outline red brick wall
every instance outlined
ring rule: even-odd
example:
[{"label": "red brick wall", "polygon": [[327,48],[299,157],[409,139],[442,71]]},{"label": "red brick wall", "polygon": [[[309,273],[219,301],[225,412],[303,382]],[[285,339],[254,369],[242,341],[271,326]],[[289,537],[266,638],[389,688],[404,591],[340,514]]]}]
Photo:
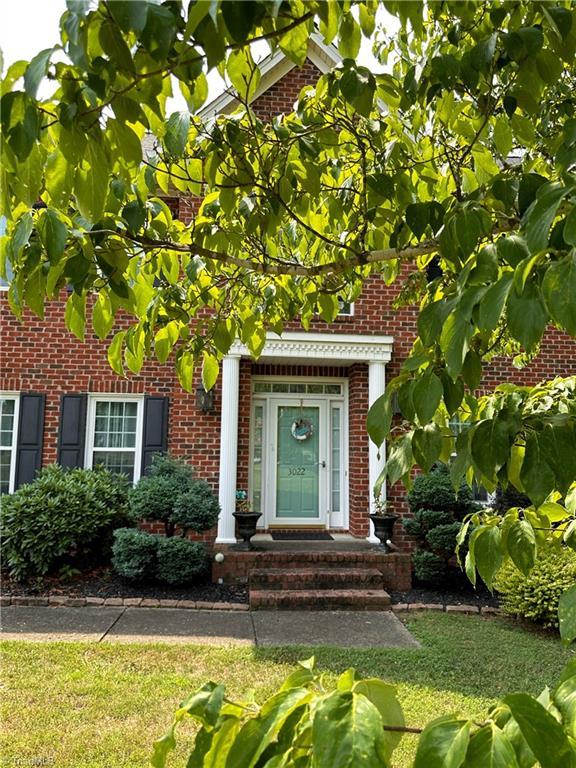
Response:
[{"label": "red brick wall", "polygon": [[[66,331],[63,320],[63,305],[66,295],[47,305],[45,320],[40,320],[27,311],[22,325],[12,316],[4,292],[0,296],[1,337],[0,342],[1,387],[6,390],[43,392],[47,395],[43,464],[56,460],[60,397],[63,393],[84,392],[118,392],[166,395],[170,398],[169,423],[169,449],[176,455],[186,456],[201,476],[217,488],[219,468],[219,415],[221,403],[221,383],[216,384],[216,414],[206,415],[197,410],[195,394],[182,392],[170,365],[148,362],[138,376],[129,375],[125,381],[111,373],[106,357],[106,345],[88,332],[85,342],[79,342]],[[367,511],[370,497],[368,485],[368,440],[365,429],[365,419],[368,402],[367,365],[354,365],[349,368],[309,366],[272,366],[241,361],[238,487],[245,488],[248,482],[251,374],[272,375],[348,376],[350,400],[349,424],[350,490],[351,532],[362,537],[368,533]],[[388,378],[395,376],[410,350],[415,333],[416,310],[409,307],[395,312],[390,305],[398,288],[387,287],[378,276],[366,281],[362,295],[356,303],[354,317],[341,317],[330,326],[319,320],[312,323],[311,332],[387,335],[394,337],[393,355],[387,371]],[[547,334],[542,354],[522,371],[515,370],[508,360],[496,359],[490,365],[485,384],[491,386],[510,379],[527,384],[558,375],[576,374],[575,344],[566,335],[552,329]],[[264,119],[283,111],[289,111],[301,87],[316,80],[319,71],[308,62],[302,69],[294,69],[258,99],[254,109]],[[188,222],[198,206],[198,199],[180,200],[179,216]],[[388,492],[400,512],[404,509],[405,490],[397,486]],[[299,328],[296,321],[289,327]]]}]

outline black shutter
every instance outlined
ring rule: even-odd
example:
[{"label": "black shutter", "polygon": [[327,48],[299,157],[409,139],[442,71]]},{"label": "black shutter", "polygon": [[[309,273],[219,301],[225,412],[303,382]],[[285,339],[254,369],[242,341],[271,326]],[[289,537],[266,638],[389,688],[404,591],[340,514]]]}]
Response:
[{"label": "black shutter", "polygon": [[168,424],[168,407],[169,399],[166,397],[146,396],[144,403],[143,436],[141,473],[144,474],[150,465],[154,454],[166,452],[167,448]]},{"label": "black shutter", "polygon": [[41,467],[44,425],[45,394],[23,393],[20,396],[18,426],[18,435],[16,457],[15,488],[34,480],[38,471]]},{"label": "black shutter", "polygon": [[58,445],[58,463],[64,467],[83,467],[86,429],[87,394],[65,394],[61,398]]}]

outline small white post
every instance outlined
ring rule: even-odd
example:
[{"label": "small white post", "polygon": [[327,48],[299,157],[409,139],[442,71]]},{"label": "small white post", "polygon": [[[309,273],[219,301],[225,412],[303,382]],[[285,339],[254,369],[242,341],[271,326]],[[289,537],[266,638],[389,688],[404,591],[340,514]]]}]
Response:
[{"label": "small white post", "polygon": [[[374,500],[373,493],[374,487],[385,465],[386,459],[386,448],[385,443],[379,448],[370,440],[369,447],[369,506],[371,513],[374,508]],[[368,383],[369,407],[385,392],[386,377],[385,374],[386,370],[386,366],[385,362],[377,361],[370,361],[368,365]],[[380,542],[374,533],[373,523],[370,520],[370,533],[367,540],[374,543]],[[386,500],[386,483],[382,483],[381,499]]]},{"label": "small white post", "polygon": [[235,530],[235,520],[233,516],[236,504],[237,457],[238,443],[239,389],[240,356],[227,356],[223,358],[222,369],[222,399],[221,422],[220,460],[219,477],[219,500],[221,511],[218,523],[218,529],[216,543],[227,544],[236,543]]}]

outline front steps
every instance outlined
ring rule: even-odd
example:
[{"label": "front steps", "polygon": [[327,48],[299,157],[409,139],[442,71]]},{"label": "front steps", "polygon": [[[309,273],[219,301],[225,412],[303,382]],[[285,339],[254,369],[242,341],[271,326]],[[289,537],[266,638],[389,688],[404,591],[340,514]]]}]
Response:
[{"label": "front steps", "polygon": [[319,553],[298,551],[288,553],[284,551],[281,564],[277,558],[259,558],[257,565],[248,571],[250,610],[340,610],[377,611],[390,609],[391,600],[384,588],[384,575],[373,562],[369,554],[365,553],[366,560],[357,552],[325,551],[320,558]]}]

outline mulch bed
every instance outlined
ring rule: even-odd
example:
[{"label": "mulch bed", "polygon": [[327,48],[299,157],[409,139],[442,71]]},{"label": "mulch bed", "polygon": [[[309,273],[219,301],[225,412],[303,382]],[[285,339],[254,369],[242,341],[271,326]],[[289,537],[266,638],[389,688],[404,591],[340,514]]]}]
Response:
[{"label": "mulch bed", "polygon": [[74,578],[63,580],[55,576],[47,576],[32,583],[24,584],[15,582],[6,577],[2,578],[2,594],[9,597],[23,596],[46,597],[64,595],[72,597],[116,597],[129,598],[133,597],[213,602],[248,603],[247,587],[242,586],[213,584],[207,576],[204,580],[186,586],[172,587],[152,582],[130,583],[113,573],[111,569],[103,567],[84,573]]},{"label": "mulch bed", "polygon": [[390,593],[393,603],[408,603],[458,605],[472,605],[498,607],[499,603],[498,597],[490,593],[480,580],[476,590],[461,571],[454,568],[454,572],[447,581],[446,585],[431,586],[430,584],[420,584],[416,581],[411,591],[401,592],[391,591]]}]

